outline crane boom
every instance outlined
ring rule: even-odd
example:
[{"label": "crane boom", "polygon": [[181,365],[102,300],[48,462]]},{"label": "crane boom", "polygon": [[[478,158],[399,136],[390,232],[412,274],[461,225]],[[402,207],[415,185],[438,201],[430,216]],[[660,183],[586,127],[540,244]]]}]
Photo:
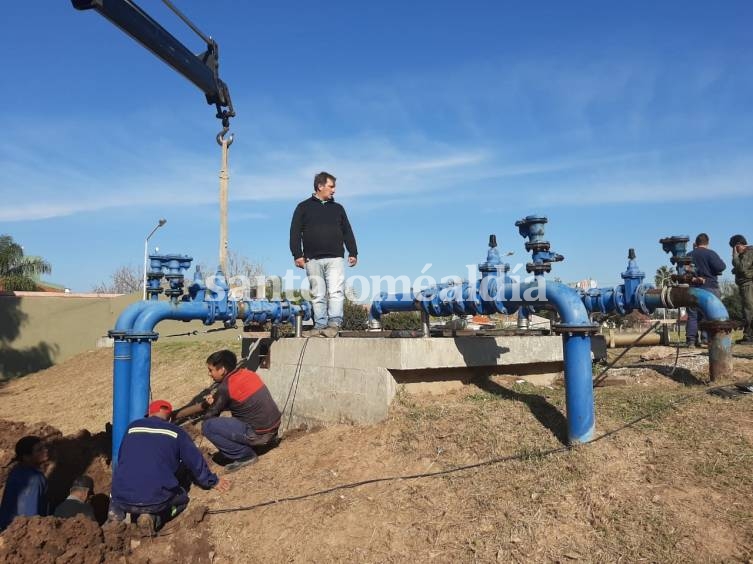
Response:
[{"label": "crane boom", "polygon": [[200,34],[207,44],[207,50],[197,56],[131,0],[71,0],[73,7],[79,10],[93,9],[129,35],[195,85],[205,94],[207,103],[216,105],[217,117],[223,121],[223,127],[229,127],[229,118],[235,115],[227,85],[219,77],[219,46],[214,40]]}]

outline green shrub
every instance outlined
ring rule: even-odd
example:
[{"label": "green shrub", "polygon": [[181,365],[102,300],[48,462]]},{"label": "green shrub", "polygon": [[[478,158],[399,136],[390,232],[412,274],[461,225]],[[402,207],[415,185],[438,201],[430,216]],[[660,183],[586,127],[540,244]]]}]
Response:
[{"label": "green shrub", "polygon": [[345,330],[354,331],[366,330],[368,326],[368,310],[362,305],[354,302],[346,298],[344,303],[343,322],[342,328]]},{"label": "green shrub", "polygon": [[417,331],[422,329],[421,316],[419,312],[397,312],[382,316],[382,326],[384,330],[406,330]]}]

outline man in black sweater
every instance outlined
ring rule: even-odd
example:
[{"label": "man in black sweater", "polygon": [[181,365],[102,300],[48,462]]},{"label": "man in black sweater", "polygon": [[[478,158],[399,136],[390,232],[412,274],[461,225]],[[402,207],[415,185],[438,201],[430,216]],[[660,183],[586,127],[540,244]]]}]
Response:
[{"label": "man in black sweater", "polygon": [[[689,254],[693,258],[695,273],[692,283],[693,286],[702,288],[712,293],[718,297],[722,297],[717,277],[726,269],[726,265],[716,252],[708,248],[709,238],[706,233],[700,233],[695,240],[694,249]],[[698,335],[698,323],[703,318],[701,310],[694,308],[688,308],[688,317],[686,329],[686,341],[689,347],[694,347],[701,342]]]},{"label": "man in black sweater", "polygon": [[321,172],[314,177],[314,192],[311,197],[298,204],[293,215],[290,231],[290,249],[297,267],[306,269],[311,291],[315,325],[311,335],[336,337],[343,322],[344,296],[344,246],[348,252],[348,264],[352,267],[356,265],[358,252],[355,237],[343,206],[334,201],[336,177],[326,172]]}]

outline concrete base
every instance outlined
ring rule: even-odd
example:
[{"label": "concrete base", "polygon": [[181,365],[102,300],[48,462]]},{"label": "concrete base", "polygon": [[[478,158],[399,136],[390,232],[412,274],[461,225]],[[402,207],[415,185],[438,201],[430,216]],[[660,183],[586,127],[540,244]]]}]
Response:
[{"label": "concrete base", "polygon": [[258,370],[281,409],[287,404],[284,417],[285,425],[292,407],[291,425],[349,422],[354,423],[373,423],[386,419],[392,399],[402,385],[409,392],[441,393],[468,383],[476,378],[493,374],[506,374],[532,380],[539,384],[551,383],[563,370],[562,339],[557,336],[515,336],[493,337],[468,336],[451,338],[308,338],[287,338],[274,342],[269,351],[269,366]]}]

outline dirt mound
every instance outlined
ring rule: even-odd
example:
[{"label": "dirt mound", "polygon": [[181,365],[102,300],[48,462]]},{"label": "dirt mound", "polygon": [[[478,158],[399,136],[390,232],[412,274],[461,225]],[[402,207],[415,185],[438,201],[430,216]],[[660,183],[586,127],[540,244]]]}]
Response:
[{"label": "dirt mound", "polygon": [[[206,530],[195,526],[201,516],[192,516],[189,512],[182,521],[168,524],[164,532],[154,538],[144,537],[135,525],[122,524],[102,529],[94,522],[81,515],[70,519],[61,519],[50,517],[20,517],[15,519],[6,531],[0,534],[0,561],[9,564],[34,562],[38,564],[104,564],[128,562],[134,564],[173,564],[177,562],[196,564],[210,564],[216,552],[208,540]],[[197,508],[203,512],[206,508]]]},{"label": "dirt mound", "polygon": [[82,516],[68,519],[33,517],[17,517],[0,537],[0,560],[9,564],[35,562],[39,564],[54,563],[74,563],[97,564],[105,562],[108,551],[101,528],[94,522]]},{"label": "dirt mound", "polygon": [[73,480],[81,474],[88,474],[94,481],[95,496],[92,503],[99,521],[105,522],[107,507],[107,497],[111,484],[111,473],[109,465],[111,439],[107,430],[93,435],[84,429],[73,435],[65,436],[57,429],[46,424],[29,425],[22,423],[0,419],[0,483],[4,484],[8,474],[13,466],[11,462],[15,454],[14,449],[16,442],[22,437],[28,435],[37,435],[44,439],[48,447],[50,461],[45,469],[48,480],[48,496],[51,508],[55,507],[66,498]]}]

